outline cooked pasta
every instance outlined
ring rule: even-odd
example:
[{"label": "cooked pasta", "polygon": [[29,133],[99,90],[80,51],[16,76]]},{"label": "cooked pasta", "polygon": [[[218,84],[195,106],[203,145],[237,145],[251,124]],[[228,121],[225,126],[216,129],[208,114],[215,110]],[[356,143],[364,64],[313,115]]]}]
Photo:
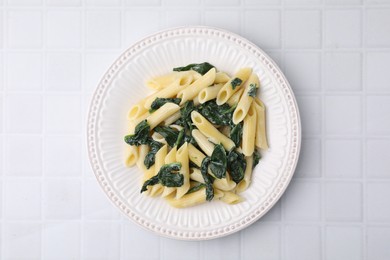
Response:
[{"label": "cooked pasta", "polygon": [[224,72],[218,70],[208,62],[174,68],[172,72],[147,80],[145,85],[157,91],[130,107],[128,114],[128,134],[124,139],[127,144],[124,162],[127,167],[137,165],[143,173],[141,192],[152,197],[162,196],[169,205],[178,208],[194,206],[209,201],[219,200],[228,204],[238,204],[245,199],[238,194],[248,189],[252,176],[252,170],[261,158],[255,147],[266,150],[268,146],[265,129],[265,107],[256,94],[261,82],[251,68],[240,68],[232,78]]}]

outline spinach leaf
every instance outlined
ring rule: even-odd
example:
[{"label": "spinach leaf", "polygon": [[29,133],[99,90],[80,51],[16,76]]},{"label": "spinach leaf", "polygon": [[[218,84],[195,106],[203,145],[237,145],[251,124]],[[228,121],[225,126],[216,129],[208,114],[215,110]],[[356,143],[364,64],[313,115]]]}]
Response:
[{"label": "spinach leaf", "polygon": [[189,167],[192,168],[200,169],[200,167],[191,161],[189,161]]},{"label": "spinach leaf", "polygon": [[261,158],[261,154],[255,149],[254,151],[253,158],[253,164],[252,168],[256,168],[255,167],[259,162]]},{"label": "spinach leaf", "polygon": [[157,175],[156,175],[144,182],[144,183],[141,189],[141,193],[147,190],[147,186],[152,186],[159,183],[164,186],[169,187],[179,187],[183,185],[184,183],[184,175],[177,172],[181,169],[181,163],[169,163],[171,164],[166,164],[162,166]]},{"label": "spinach leaf", "polygon": [[146,120],[142,120],[135,128],[135,133],[132,135],[126,135],[124,138],[125,142],[129,144],[130,145],[134,145],[138,146],[142,144],[148,144],[149,140],[149,135],[150,127]]},{"label": "spinach leaf", "polygon": [[158,173],[160,183],[164,186],[169,187],[178,187],[182,186],[184,182],[184,178],[183,174],[177,173],[181,168],[181,163],[169,163],[171,164],[166,164],[162,166]]},{"label": "spinach leaf", "polygon": [[237,148],[240,144],[242,140],[243,128],[243,124],[241,121],[239,124],[235,125],[231,128],[230,134],[230,138],[235,144]]},{"label": "spinach leaf", "polygon": [[179,98],[158,98],[158,97],[152,102],[150,110],[148,111],[151,113],[155,111],[165,104],[169,102],[174,103],[178,105],[181,101],[181,99]]},{"label": "spinach leaf", "polygon": [[152,186],[158,183],[159,183],[159,179],[157,175],[155,176],[154,176],[146,181],[144,183],[141,189],[140,193],[141,193],[147,190],[147,186]]},{"label": "spinach leaf", "polygon": [[236,87],[241,85],[242,84],[242,80],[239,78],[234,78],[231,82],[232,89],[234,90]]},{"label": "spinach leaf", "polygon": [[211,172],[215,175],[215,177],[220,179],[225,177],[226,175],[227,163],[227,159],[225,151],[222,145],[218,144],[219,145],[216,145],[210,158],[210,168]]},{"label": "spinach leaf", "polygon": [[177,139],[178,139],[179,131],[175,130],[174,129],[167,126],[158,126],[154,128],[154,131],[162,135],[167,142],[170,147],[174,147]]},{"label": "spinach leaf", "polygon": [[196,109],[194,104],[193,101],[187,101],[181,109],[180,108],[181,119],[183,122],[183,127],[184,127],[186,131],[192,130],[191,112],[195,110]]},{"label": "spinach leaf", "polygon": [[210,157],[205,157],[202,162],[201,167],[201,173],[205,183],[206,189],[206,199],[207,201],[211,201],[213,199],[214,195],[214,190],[212,184],[212,178],[209,177],[211,177],[208,173],[208,167],[210,163]]},{"label": "spinach leaf", "polygon": [[203,62],[205,63],[196,64],[192,64],[186,65],[188,66],[174,68],[173,71],[184,71],[193,70],[201,74],[202,75],[206,74],[210,69],[214,68],[214,66],[207,62]]},{"label": "spinach leaf", "polygon": [[250,84],[249,87],[249,92],[248,90],[247,94],[252,97],[256,97],[257,91],[257,85],[255,84]]},{"label": "spinach leaf", "polygon": [[227,168],[234,182],[239,183],[244,177],[245,170],[246,166],[246,163],[245,156],[241,153],[232,149],[229,153],[227,157]]},{"label": "spinach leaf", "polygon": [[185,140],[185,129],[183,128],[184,129],[180,130],[176,141],[175,144],[175,146],[179,148],[180,147],[184,144]]},{"label": "spinach leaf", "polygon": [[199,183],[198,185],[194,186],[188,190],[186,194],[188,194],[198,191],[202,188],[206,186],[204,183]]},{"label": "spinach leaf", "polygon": [[149,143],[150,147],[150,150],[145,157],[144,162],[144,164],[148,170],[152,165],[154,165],[155,161],[155,156],[158,151],[163,145],[162,143],[156,141],[151,138],[150,139]]},{"label": "spinach leaf", "polygon": [[209,121],[213,124],[222,126],[226,126],[231,124],[232,120],[232,114],[231,107],[226,103],[220,106],[216,105],[216,101],[215,99],[204,103],[197,108],[199,112],[200,113]]}]

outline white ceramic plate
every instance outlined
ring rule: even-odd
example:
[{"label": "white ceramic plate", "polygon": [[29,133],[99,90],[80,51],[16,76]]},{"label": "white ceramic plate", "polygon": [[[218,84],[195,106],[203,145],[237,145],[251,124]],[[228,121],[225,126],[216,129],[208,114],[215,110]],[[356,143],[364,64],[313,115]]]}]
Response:
[{"label": "white ceramic plate", "polygon": [[[284,192],[294,172],[299,155],[301,134],[299,113],[293,93],[286,79],[278,67],[261,49],[242,37],[220,29],[205,27],[183,27],[164,31],[148,37],[133,45],[120,56],[106,73],[97,88],[91,102],[88,118],[88,149],[91,165],[99,183],[112,202],[128,217],[145,228],[167,237],[188,240],[203,240],[224,236],[245,228],[260,218],[274,205]],[[259,76],[261,83],[259,94],[267,109],[267,132],[270,149],[262,153],[263,157],[254,171],[252,184],[242,195],[246,201],[235,205],[229,205],[216,201],[191,208],[181,209],[171,208],[162,198],[152,198],[140,194],[141,172],[135,167],[129,169],[124,166],[123,161],[125,144],[123,138],[127,133],[127,112],[131,105],[150,93],[144,83],[148,78],[170,72],[175,67],[205,61],[209,62],[221,70],[232,74],[242,67],[252,67]]]}]

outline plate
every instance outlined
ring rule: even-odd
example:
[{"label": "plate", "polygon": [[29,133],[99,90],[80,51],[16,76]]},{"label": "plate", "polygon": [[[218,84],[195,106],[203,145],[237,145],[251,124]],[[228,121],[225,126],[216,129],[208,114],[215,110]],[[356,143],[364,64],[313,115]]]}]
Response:
[{"label": "plate", "polygon": [[[261,49],[243,37],[221,29],[206,27],[181,27],[163,31],[145,38],[129,48],[117,59],[104,75],[95,92],[91,101],[87,124],[87,139],[89,159],[98,182],[111,201],[127,216],[142,227],[167,237],[185,240],[202,240],[215,238],[231,234],[248,226],[260,218],[274,205],[284,192],[292,177],[299,157],[301,134],[299,111],[292,91],[285,77],[273,60],[268,57]],[[127,133],[127,112],[131,105],[152,92],[144,84],[146,79],[170,72],[172,68],[193,63],[200,63],[206,61],[211,63],[219,70],[232,74],[242,67],[251,67],[259,76],[261,83],[259,94],[266,107],[268,141],[270,149],[262,152],[262,158],[254,171],[251,186],[241,195],[246,199],[237,205],[228,205],[218,201],[183,209],[172,208],[161,198],[152,198],[140,194],[141,180],[142,174],[137,167],[126,168],[123,163],[125,144],[123,138]]]}]

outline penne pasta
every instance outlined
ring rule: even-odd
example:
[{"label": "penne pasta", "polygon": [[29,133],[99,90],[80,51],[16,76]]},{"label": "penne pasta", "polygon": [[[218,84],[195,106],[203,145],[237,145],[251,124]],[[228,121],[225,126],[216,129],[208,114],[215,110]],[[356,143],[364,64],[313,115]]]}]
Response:
[{"label": "penne pasta", "polygon": [[244,91],[244,89],[242,88],[240,89],[234,94],[230,97],[226,103],[230,106],[233,107],[237,105],[240,99],[242,94]]},{"label": "penne pasta", "polygon": [[242,201],[243,200],[242,197],[232,192],[228,191],[223,191],[223,194],[221,198],[220,199],[221,201],[226,203],[229,204],[236,204]]},{"label": "penne pasta", "polygon": [[263,103],[257,98],[255,98],[253,104],[254,107],[257,115],[257,123],[255,143],[256,146],[262,149],[268,149],[268,145],[266,133],[266,124],[265,107]]},{"label": "penne pasta", "polygon": [[177,93],[189,85],[181,85],[180,79],[175,80],[175,81],[165,88],[164,88],[159,91],[154,93],[148,97],[145,101],[144,106],[146,109],[150,109],[151,105],[156,98],[171,98],[177,95]]},{"label": "penne pasta", "polygon": [[131,107],[128,113],[128,119],[130,120],[134,120],[149,111],[144,107],[144,106],[146,99],[144,99],[139,102]]},{"label": "penne pasta", "polygon": [[207,137],[201,133],[198,129],[195,129],[192,131],[192,135],[199,146],[206,154],[207,156],[211,156],[212,153],[214,149],[214,144],[208,141]]},{"label": "penne pasta", "polygon": [[237,184],[236,189],[237,192],[240,193],[244,191],[249,187],[251,180],[252,176],[253,160],[253,156],[247,156],[246,158],[246,162],[247,162],[243,180],[239,181],[241,182]]},{"label": "penne pasta", "polygon": [[242,95],[241,96],[236,108],[233,114],[233,123],[236,124],[240,123],[244,119],[250,108],[254,98],[256,95],[256,91],[259,86],[260,85],[259,80],[256,74],[252,73],[251,75],[245,84],[245,87]]},{"label": "penne pasta", "polygon": [[214,83],[214,84],[225,83],[229,81],[230,79],[230,78],[226,73],[222,72],[218,72],[216,73],[216,77]]},{"label": "penne pasta", "polygon": [[[167,164],[172,163],[176,161],[177,147],[175,147],[170,150],[170,151],[166,156],[164,161],[166,165]],[[165,197],[171,194],[175,193],[176,189],[175,187],[163,187],[162,197]]]},{"label": "penne pasta", "polygon": [[147,117],[147,121],[151,129],[155,128],[155,127],[166,119],[174,114],[180,110],[180,107],[177,105],[173,103],[167,103],[165,104]]},{"label": "penne pasta", "polygon": [[184,182],[182,186],[177,188],[176,193],[176,198],[179,199],[185,195],[188,191],[190,187],[190,176],[189,161],[188,148],[188,144],[184,143],[178,150],[176,154],[176,161],[181,163],[181,168],[179,172],[181,174],[183,174],[184,178]]},{"label": "penne pasta", "polygon": [[242,151],[245,156],[250,156],[253,154],[255,145],[256,127],[257,120],[256,116],[256,112],[253,106],[251,106],[245,118],[244,119],[243,127],[242,144]]},{"label": "penne pasta", "polygon": [[175,112],[175,113],[164,120],[163,123],[164,126],[168,126],[172,124],[178,120],[181,116],[180,111],[179,111]]},{"label": "penne pasta", "polygon": [[126,167],[130,167],[136,164],[136,163],[138,159],[138,147],[134,146],[127,145],[126,148],[125,159],[125,163]]},{"label": "penne pasta", "polygon": [[202,104],[208,101],[216,98],[220,90],[223,86],[223,84],[217,84],[210,87],[205,88],[200,91],[197,97],[200,104]]},{"label": "penne pasta", "polygon": [[216,101],[218,105],[221,105],[227,102],[230,97],[239,90],[241,86],[249,77],[253,69],[249,68],[242,68],[222,87],[217,96],[217,97]]},{"label": "penne pasta", "polygon": [[[155,165],[154,163],[155,169],[154,176],[158,174],[160,169],[164,164],[165,160],[165,158],[167,155],[167,145],[165,145],[159,149],[155,156]],[[163,192],[164,188],[161,184],[157,184],[153,186],[150,189],[149,195],[154,196],[160,195]]]},{"label": "penne pasta", "polygon": [[149,151],[150,150],[148,145],[140,145],[138,148],[138,158],[136,162],[136,164],[144,173],[147,170],[145,165],[144,164],[144,160],[146,156]]},{"label": "penne pasta", "polygon": [[195,126],[206,136],[212,141],[217,144],[221,143],[227,151],[230,151],[235,145],[233,141],[224,135],[220,132],[206,119],[198,112],[194,110],[191,114],[191,118]]}]

